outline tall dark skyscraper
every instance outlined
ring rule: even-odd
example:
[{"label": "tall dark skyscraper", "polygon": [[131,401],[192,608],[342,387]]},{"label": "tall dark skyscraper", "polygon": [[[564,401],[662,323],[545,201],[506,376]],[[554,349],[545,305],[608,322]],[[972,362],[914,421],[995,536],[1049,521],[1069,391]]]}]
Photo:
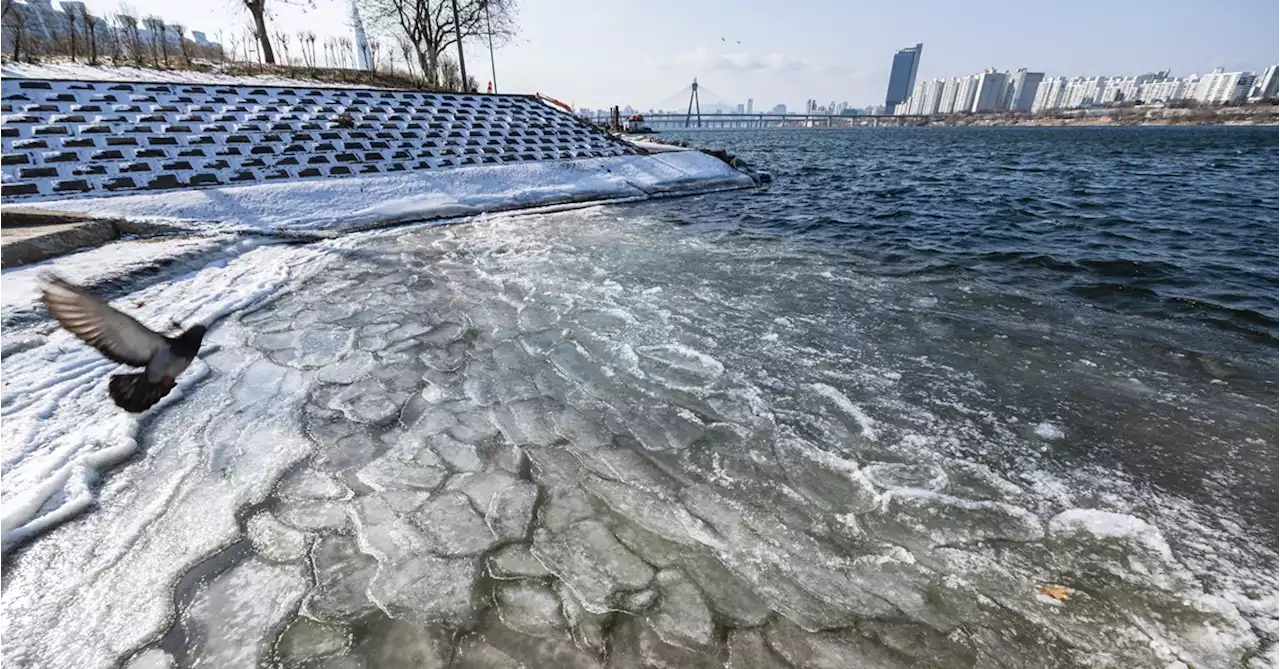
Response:
[{"label": "tall dark skyscraper", "polygon": [[893,58],[885,104],[887,113],[892,114],[896,105],[904,101],[909,97],[914,86],[923,47],[922,43],[918,43],[913,47],[904,48],[896,52]]}]

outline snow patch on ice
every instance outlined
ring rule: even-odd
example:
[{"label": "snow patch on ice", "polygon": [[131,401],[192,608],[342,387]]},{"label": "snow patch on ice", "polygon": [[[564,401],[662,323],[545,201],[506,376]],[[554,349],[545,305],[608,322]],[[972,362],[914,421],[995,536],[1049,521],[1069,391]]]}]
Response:
[{"label": "snow patch on ice", "polygon": [[[170,394],[149,411],[138,415],[124,413],[111,402],[105,389],[107,377],[117,366],[66,332],[58,331],[41,345],[5,358],[2,405],[4,488],[1,520],[3,552],[19,542],[77,515],[94,504],[100,474],[133,456],[138,447],[137,434],[140,421],[173,405],[206,376],[209,367],[198,357]],[[116,300],[115,306],[164,332],[171,318],[188,325],[198,322],[211,323],[232,312],[255,303],[279,289],[317,255],[314,251],[269,247],[257,249],[232,262],[222,260],[169,283],[153,286]]]}]

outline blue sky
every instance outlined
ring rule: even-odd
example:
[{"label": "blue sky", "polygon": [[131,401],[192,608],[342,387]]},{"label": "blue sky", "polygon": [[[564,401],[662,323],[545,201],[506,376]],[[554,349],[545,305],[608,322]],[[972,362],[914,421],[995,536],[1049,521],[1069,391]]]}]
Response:
[{"label": "blue sky", "polygon": [[[735,104],[753,96],[758,109],[782,102],[795,109],[809,98],[863,106],[883,102],[890,61],[896,48],[924,42],[919,78],[961,76],[989,67],[1043,71],[1052,76],[1131,74],[1169,69],[1179,76],[1218,67],[1258,71],[1280,60],[1280,7],[1275,0],[1227,0],[1220,2],[1177,0],[1077,0],[1070,2],[1015,2],[1011,0],[855,2],[847,0],[776,1],[686,0],[520,0],[520,36],[496,53],[499,89],[512,92],[541,92],[582,107],[671,105],[695,75],[712,98]],[[232,0],[207,3],[166,0],[129,0],[139,14],[153,13],[209,32],[249,23]],[[278,26],[290,32],[303,28],[336,33],[343,31],[349,3],[341,0],[315,0],[315,9],[282,5],[275,11]],[[487,52],[478,43],[468,50],[469,69],[483,82],[489,79]],[[119,0],[88,0],[97,11],[115,10]]]}]

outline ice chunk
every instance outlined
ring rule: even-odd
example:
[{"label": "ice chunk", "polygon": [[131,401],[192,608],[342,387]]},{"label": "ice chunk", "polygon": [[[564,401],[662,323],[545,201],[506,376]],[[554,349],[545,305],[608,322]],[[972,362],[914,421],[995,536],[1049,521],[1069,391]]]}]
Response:
[{"label": "ice chunk", "polygon": [[339,656],[320,659],[310,662],[305,665],[305,669],[368,669],[366,663],[359,657],[348,655]]},{"label": "ice chunk", "polygon": [[156,648],[151,648],[135,655],[125,666],[125,669],[172,669],[177,666],[172,656],[160,649]]},{"label": "ice chunk", "polygon": [[367,669],[444,669],[450,666],[449,661],[452,650],[450,631],[439,625],[424,625],[402,620],[379,617],[369,627],[367,635],[356,649],[367,661]]},{"label": "ice chunk", "polygon": [[285,503],[279,513],[279,518],[285,523],[299,529],[317,531],[342,531],[349,527],[348,508],[344,502],[325,500],[309,500]]},{"label": "ice chunk", "polygon": [[426,551],[427,540],[411,523],[403,518],[391,504],[380,495],[367,495],[357,498],[355,505],[357,512],[355,517],[362,551],[373,554],[380,562],[397,562]]},{"label": "ice chunk", "polygon": [[878,437],[875,422],[865,411],[837,389],[829,385],[821,383],[812,383],[809,387],[820,396],[832,404],[837,411],[837,417],[852,427],[856,426],[861,436],[874,442]]},{"label": "ice chunk", "polygon": [[475,558],[445,559],[423,554],[395,564],[388,564],[379,570],[368,588],[370,596],[392,617],[424,624],[438,622],[454,625],[466,624],[473,616],[473,589],[480,572]]},{"label": "ice chunk", "polygon": [[881,644],[912,660],[912,666],[969,667],[976,666],[978,660],[973,640],[964,634],[948,634],[921,623],[904,621],[869,620],[860,622],[857,629],[864,636],[874,638]]},{"label": "ice chunk", "polygon": [[599,422],[592,420],[573,407],[566,407],[555,416],[554,420],[559,435],[579,449],[588,450],[593,450],[609,446],[612,442],[613,436],[612,432]]},{"label": "ice chunk", "polygon": [[603,653],[605,649],[605,638],[606,628],[615,613],[590,613],[582,604],[577,594],[561,580],[555,580],[554,588],[561,601],[561,610],[565,619],[572,629],[573,637],[579,646],[589,649],[597,653]]},{"label": "ice chunk", "polygon": [[271,631],[295,610],[308,585],[302,569],[297,565],[275,565],[251,559],[223,573],[198,592],[180,619],[187,643],[187,660],[194,666],[258,666],[270,652],[272,642]]},{"label": "ice chunk", "polygon": [[485,521],[495,537],[503,541],[523,540],[527,534],[538,496],[537,486],[524,481],[519,481],[498,492],[493,496],[485,516]]},{"label": "ice chunk", "polygon": [[485,640],[508,656],[519,659],[524,666],[533,669],[601,669],[601,664],[596,657],[577,646],[567,632],[554,632],[538,635],[530,634],[510,628],[496,615],[487,616],[481,628],[481,634]]},{"label": "ice chunk", "polygon": [[341,411],[350,421],[377,425],[386,424],[397,416],[407,397],[407,393],[386,391],[374,378],[365,378],[345,386],[336,386],[337,390],[329,394],[324,405],[331,410]]},{"label": "ice chunk", "polygon": [[584,482],[584,487],[602,500],[613,510],[649,531],[670,541],[689,546],[701,543],[716,543],[712,532],[702,521],[690,514],[681,506],[634,487],[624,484],[589,476]]},{"label": "ice chunk", "polygon": [[304,533],[290,527],[279,521],[269,511],[263,511],[250,518],[246,525],[248,537],[254,548],[264,559],[275,562],[289,562],[299,560],[306,556],[308,545],[307,537]]},{"label": "ice chunk", "polygon": [[638,347],[640,369],[649,376],[658,378],[674,388],[686,389],[701,388],[713,383],[723,375],[725,368],[720,361],[711,356],[681,344],[667,344],[669,345]]},{"label": "ice chunk", "polygon": [[342,499],[350,494],[346,487],[330,475],[319,472],[313,469],[304,467],[296,470],[285,477],[277,486],[277,493],[283,497],[298,500],[321,499]]},{"label": "ice chunk", "polygon": [[467,327],[461,323],[449,321],[445,321],[432,328],[422,336],[417,339],[422,342],[435,346],[444,346],[459,339],[465,334]]},{"label": "ice chunk", "polygon": [[550,588],[540,583],[526,580],[499,584],[495,589],[499,615],[506,626],[514,630],[537,636],[558,635],[560,631],[566,629],[567,625],[560,611],[560,600]]},{"label": "ice chunk", "polygon": [[491,418],[494,424],[508,441],[515,444],[549,445],[556,442],[559,438],[552,420],[552,412],[557,410],[552,402],[541,400],[528,400],[491,408]]},{"label": "ice chunk", "polygon": [[358,479],[374,490],[381,491],[398,489],[403,490],[419,490],[430,491],[436,489],[444,480],[447,474],[444,470],[434,467],[417,465],[390,454],[374,460],[357,472]]},{"label": "ice chunk", "polygon": [[320,463],[323,469],[330,472],[340,472],[360,467],[366,464],[372,460],[378,449],[377,445],[373,437],[364,428],[339,437],[329,444],[320,447]]},{"label": "ice chunk", "polygon": [[612,628],[610,635],[610,666],[631,668],[666,667],[685,669],[718,669],[723,666],[717,657],[701,652],[667,643],[652,629],[644,617],[634,616],[621,616],[620,622]]},{"label": "ice chunk", "polygon": [[351,330],[321,325],[311,325],[306,327],[289,329],[281,332],[257,335],[252,343],[258,348],[267,351],[269,359],[279,364],[302,369],[316,369],[337,363],[351,348],[353,336]]},{"label": "ice chunk", "polygon": [[318,540],[312,550],[312,561],[315,573],[315,587],[303,603],[303,612],[310,617],[329,622],[344,622],[357,619],[375,610],[375,606],[366,594],[377,565],[374,558],[359,551],[355,538],[338,535],[327,535]]},{"label": "ice chunk", "polygon": [[460,493],[453,492],[442,494],[426,503],[414,514],[413,519],[425,536],[429,550],[440,555],[455,557],[477,555],[497,544],[499,540],[472,507],[467,497]]},{"label": "ice chunk", "polygon": [[528,546],[523,544],[515,544],[501,548],[488,558],[488,571],[491,576],[498,579],[532,578],[536,579],[548,576],[550,572],[532,555]]},{"label": "ice chunk", "polygon": [[276,647],[277,658],[286,665],[290,665],[342,653],[346,650],[350,642],[350,633],[345,627],[320,623],[305,617],[296,617],[282,633]]},{"label": "ice chunk", "polygon": [[1012,541],[1035,541],[1044,537],[1044,531],[1038,518],[1029,511],[1007,503],[990,501],[970,501],[920,489],[896,489],[884,493],[881,503],[875,512],[865,516],[867,524],[875,527],[877,532],[892,537],[896,541],[925,546],[952,545],[972,543],[993,539]]},{"label": "ice chunk", "polygon": [[936,465],[926,463],[914,464],[887,463],[869,465],[862,469],[863,474],[875,485],[882,489],[911,488],[934,491],[941,491],[948,483],[947,473]]},{"label": "ice chunk", "polygon": [[778,618],[766,628],[766,638],[770,646],[791,665],[808,669],[847,669],[851,667],[875,667],[887,669],[915,667],[911,661],[879,643],[852,630],[844,630],[810,633],[800,628],[783,618]]},{"label": "ice chunk", "polygon": [[681,562],[680,566],[698,586],[713,610],[730,621],[743,626],[755,626],[763,623],[771,612],[769,606],[739,577],[729,570],[715,557],[700,551]]},{"label": "ice chunk", "polygon": [[781,661],[769,648],[759,629],[734,629],[729,632],[728,639],[729,659],[725,669],[791,669],[788,665]]},{"label": "ice chunk", "polygon": [[653,569],[623,547],[605,526],[595,520],[584,520],[569,527],[562,533],[554,533],[544,529],[535,530],[533,552],[545,566],[563,580],[578,594],[584,607],[590,612],[601,613],[615,607],[617,594],[623,590],[637,590],[648,586],[654,575]]},{"label": "ice chunk", "polygon": [[487,472],[483,473],[465,473],[451,477],[446,487],[451,490],[457,490],[463,492],[477,509],[487,510],[498,493],[516,484],[519,480],[513,475],[503,472]]},{"label": "ice chunk", "polygon": [[442,460],[454,469],[465,472],[477,472],[482,470],[484,465],[479,456],[474,444],[461,441],[446,434],[439,434],[428,437],[426,444],[439,455]]},{"label": "ice chunk", "polygon": [[668,569],[656,574],[656,582],[661,595],[659,606],[648,616],[654,631],[668,643],[679,646],[704,649],[711,643],[714,626],[710,612],[698,588],[680,570]]},{"label": "ice chunk", "polygon": [[474,634],[468,636],[459,644],[452,663],[449,669],[526,669],[526,665],[483,640],[482,635]]},{"label": "ice chunk", "polygon": [[321,382],[345,385],[353,383],[367,376],[370,370],[375,364],[375,358],[371,353],[360,351],[354,351],[340,361],[317,370],[315,378]]},{"label": "ice chunk", "polygon": [[447,429],[449,436],[467,444],[477,444],[497,436],[499,432],[490,419],[490,414],[488,410],[479,409],[474,411],[462,411],[453,413],[453,422]]},{"label": "ice chunk", "polygon": [[622,597],[621,604],[621,608],[627,611],[634,612],[639,612],[651,607],[658,598],[657,592],[651,589],[646,589],[638,591],[631,592]]}]

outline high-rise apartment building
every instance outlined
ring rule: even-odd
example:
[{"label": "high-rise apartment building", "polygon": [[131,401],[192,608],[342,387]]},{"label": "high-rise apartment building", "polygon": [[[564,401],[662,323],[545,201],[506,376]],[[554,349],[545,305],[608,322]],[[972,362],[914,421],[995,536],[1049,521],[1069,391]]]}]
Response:
[{"label": "high-rise apartment building", "polygon": [[1006,91],[1005,86],[1009,75],[1004,72],[998,72],[993,69],[988,69],[979,75],[975,100],[973,104],[973,111],[978,112],[996,111],[1001,110]]},{"label": "high-rise apartment building", "polygon": [[892,62],[885,105],[888,113],[893,114],[896,106],[906,100],[914,88],[923,46],[921,42],[914,46],[902,49],[896,52]]},{"label": "high-rise apartment building", "polygon": [[1251,92],[1250,99],[1256,100],[1273,98],[1277,97],[1280,81],[1280,66],[1274,65],[1267,68],[1257,79],[1254,90]]},{"label": "high-rise apartment building", "polygon": [[1012,77],[1009,110],[1022,111],[1030,110],[1033,106],[1038,88],[1044,78],[1044,72],[1029,72],[1024,68],[1019,68]]}]

